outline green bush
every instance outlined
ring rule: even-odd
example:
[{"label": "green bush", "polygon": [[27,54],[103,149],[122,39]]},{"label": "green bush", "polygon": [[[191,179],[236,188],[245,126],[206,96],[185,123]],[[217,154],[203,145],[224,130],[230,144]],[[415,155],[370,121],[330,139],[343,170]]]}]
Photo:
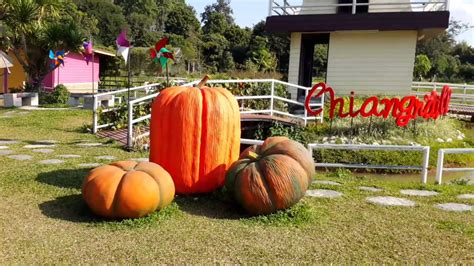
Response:
[{"label": "green bush", "polygon": [[40,104],[67,104],[70,96],[70,93],[64,85],[60,84],[54,88],[52,92],[43,92],[45,91],[40,92],[39,97]]}]

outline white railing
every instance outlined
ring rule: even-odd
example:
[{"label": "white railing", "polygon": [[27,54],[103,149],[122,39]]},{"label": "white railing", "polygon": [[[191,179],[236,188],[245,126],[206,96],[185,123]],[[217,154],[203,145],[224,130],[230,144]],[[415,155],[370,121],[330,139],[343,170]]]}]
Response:
[{"label": "white railing", "polygon": [[347,168],[370,169],[380,169],[403,170],[416,170],[421,171],[421,182],[426,185],[427,179],[429,163],[429,158],[430,146],[416,146],[394,145],[361,145],[339,144],[308,144],[308,148],[311,153],[316,149],[350,150],[355,151],[365,150],[380,151],[402,151],[423,152],[423,161],[421,166],[410,166],[388,165],[355,164],[333,163],[315,163],[316,167],[339,168]]},{"label": "white railing", "polygon": [[457,104],[474,105],[474,85],[462,84],[445,83],[433,82],[412,82],[412,95],[415,95],[421,97],[434,90],[440,93],[442,88],[446,85],[450,87],[453,92],[451,98],[451,104]]},{"label": "white railing", "polygon": [[[340,144],[319,144],[313,143],[306,146],[312,156],[315,149],[351,150],[354,151],[366,150],[389,151],[404,151],[423,152],[423,161],[421,166],[405,166],[383,165],[355,164],[333,163],[319,163],[315,162],[315,167],[326,168],[345,168],[368,169],[379,169],[402,170],[416,170],[421,171],[421,182],[426,185],[427,181],[429,162],[429,158],[430,146],[416,146],[394,145],[362,145]],[[241,139],[241,144],[252,145],[262,145],[264,141],[260,140],[245,139]]]},{"label": "white railing", "polygon": [[312,4],[317,1],[305,1],[301,4],[302,1],[274,0],[269,0],[269,16],[280,15],[291,15],[314,14],[337,14],[339,8],[348,8],[353,15],[358,13],[357,7],[368,7],[368,13],[383,12],[420,12],[441,11],[445,11],[449,10],[449,0],[435,0],[413,1],[396,0],[392,1],[384,0],[369,0],[368,3],[358,3],[357,0],[353,0],[349,3],[337,3],[337,0],[332,3],[327,2],[320,4]]},{"label": "white railing", "polygon": [[438,152],[438,157],[436,175],[436,181],[437,185],[442,183],[442,178],[443,172],[456,172],[473,171],[474,173],[474,168],[445,168],[444,165],[444,155],[447,154],[474,154],[474,148],[462,148],[456,149],[452,148],[454,149],[440,149]]},{"label": "white railing", "polygon": [[95,94],[89,97],[92,97],[93,121],[93,133],[97,133],[98,130],[104,128],[111,126],[113,124],[100,124],[99,121],[99,108],[101,108],[100,103],[102,99],[106,98],[111,96],[114,104],[101,110],[100,111],[101,113],[105,113],[117,110],[116,106],[121,104],[123,99],[128,101],[128,94],[130,91],[130,99],[136,99],[139,95],[136,93],[143,92],[147,94],[159,87],[162,84],[156,83],[143,86],[136,87],[128,89],[120,89],[113,91]]},{"label": "white railing", "polygon": [[[247,79],[245,80],[208,80],[206,84],[224,84],[247,83],[251,83],[270,84],[270,95],[235,96],[238,101],[251,100],[270,100],[269,109],[255,110],[249,110],[241,107],[240,114],[269,114],[271,117],[276,115],[301,121],[305,125],[310,121],[316,121],[323,122],[323,111],[320,116],[314,117],[308,116],[304,103],[303,103],[275,95],[275,85],[278,84],[289,87],[294,87],[305,91],[305,96],[307,96],[308,92],[311,88],[300,86],[277,80],[269,79]],[[151,113],[137,118],[134,117],[133,110],[134,105],[142,104],[146,101],[150,101],[160,94],[157,93],[130,101],[129,105],[128,116],[127,147],[132,147],[135,140],[149,135],[149,131],[138,136],[134,136],[134,125],[141,122],[151,119]],[[282,111],[275,108],[275,101],[280,101],[289,104],[299,106],[304,109],[303,115],[292,114],[288,111]],[[323,108],[324,106],[324,95],[318,103],[311,103],[309,106]],[[197,85],[201,81],[196,81],[184,84],[181,86],[190,87]]]}]

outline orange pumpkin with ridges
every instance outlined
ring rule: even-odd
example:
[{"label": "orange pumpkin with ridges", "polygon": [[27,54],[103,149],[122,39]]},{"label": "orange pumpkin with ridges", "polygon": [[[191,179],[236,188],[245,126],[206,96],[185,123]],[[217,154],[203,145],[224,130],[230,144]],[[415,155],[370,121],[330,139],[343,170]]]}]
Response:
[{"label": "orange pumpkin with ridges", "polygon": [[233,95],[227,90],[223,88],[210,88],[202,86],[207,80],[207,76],[197,87],[171,87],[162,91],[152,104],[152,110],[150,130],[150,161],[160,164],[170,173],[175,183],[177,193],[182,194],[208,193],[224,185],[225,181],[225,174],[228,168],[239,157],[240,137],[240,115],[238,103]]},{"label": "orange pumpkin with ridges", "polygon": [[161,209],[170,204],[174,198],[175,190],[174,184],[169,174],[160,166],[154,163],[144,162],[139,163],[132,161],[122,161],[98,167],[92,170],[84,180],[82,188],[82,194],[85,201],[90,208],[95,214],[108,218],[135,218],[142,217],[157,210]]},{"label": "orange pumpkin with ridges", "polygon": [[241,155],[239,159],[230,168],[226,177],[226,187],[233,195],[239,204],[248,212],[256,215],[273,213],[273,212],[291,207],[295,204],[303,197],[315,174],[315,167],[313,159],[308,150],[301,144],[284,137],[270,137],[264,141],[263,145],[259,146],[254,145],[246,149]]}]

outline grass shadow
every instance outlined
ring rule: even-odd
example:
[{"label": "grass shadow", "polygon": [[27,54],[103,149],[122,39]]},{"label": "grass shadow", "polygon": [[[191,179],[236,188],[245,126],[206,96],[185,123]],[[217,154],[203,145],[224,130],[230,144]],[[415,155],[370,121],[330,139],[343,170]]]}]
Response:
[{"label": "grass shadow", "polygon": [[181,210],[189,214],[198,216],[202,216],[207,217],[213,219],[220,219],[235,220],[250,217],[240,206],[229,197],[221,190],[216,191],[216,192],[209,194],[185,196],[180,195],[176,196],[174,201],[176,202]]},{"label": "grass shadow", "polygon": [[72,222],[81,223],[96,223],[102,221],[91,212],[83,200],[81,195],[79,194],[77,195],[71,195],[67,196],[59,197],[53,200],[44,202],[38,205],[42,213],[46,216],[54,219],[58,219]]},{"label": "grass shadow", "polygon": [[39,173],[36,179],[39,182],[46,184],[51,185],[62,188],[68,188],[81,189],[83,180],[88,174],[90,170],[89,168],[85,168],[81,169],[63,169],[51,171],[52,172]]}]

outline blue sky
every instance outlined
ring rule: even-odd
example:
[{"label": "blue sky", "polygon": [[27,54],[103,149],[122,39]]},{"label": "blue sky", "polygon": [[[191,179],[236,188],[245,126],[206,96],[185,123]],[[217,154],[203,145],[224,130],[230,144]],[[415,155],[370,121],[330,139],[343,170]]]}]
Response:
[{"label": "blue sky", "polygon": [[[238,25],[251,27],[260,21],[265,19],[268,14],[268,0],[232,0],[231,3],[234,13],[234,17]],[[474,0],[451,0],[450,2],[451,19],[461,20],[474,26]],[[204,9],[205,6],[214,3],[214,0],[186,0],[186,2],[195,8],[198,14],[199,18]],[[474,28],[467,32],[466,32],[459,37],[459,40],[465,40],[473,46],[474,46]],[[302,2],[298,0],[294,0],[291,2]]]}]

